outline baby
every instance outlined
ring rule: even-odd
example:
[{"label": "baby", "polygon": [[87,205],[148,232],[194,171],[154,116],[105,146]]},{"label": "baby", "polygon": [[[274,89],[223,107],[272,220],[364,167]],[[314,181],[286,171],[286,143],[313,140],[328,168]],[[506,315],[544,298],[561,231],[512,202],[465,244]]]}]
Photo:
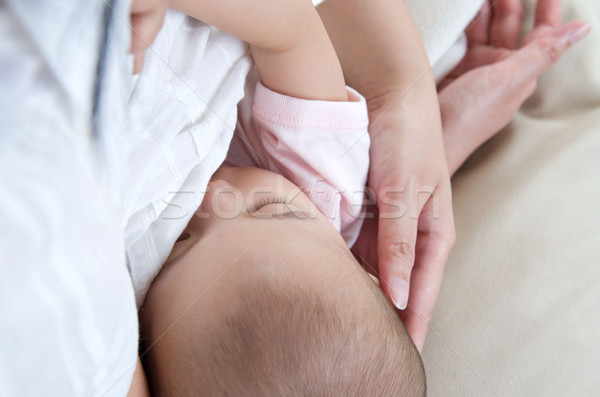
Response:
[{"label": "baby", "polygon": [[244,98],[238,106],[238,122],[227,160],[230,166],[254,166],[274,171],[286,177],[308,195],[341,232],[350,247],[356,239],[362,224],[361,210],[369,166],[368,112],[366,102],[360,94],[345,85],[341,66],[321,20],[310,0],[288,0],[283,7],[279,1],[265,0],[243,3],[231,1],[211,1],[175,0],[172,5],[189,15],[220,28],[249,43],[256,68],[247,78]]},{"label": "baby", "polygon": [[153,392],[158,395],[424,395],[425,377],[420,357],[394,310],[377,285],[358,264],[346,246],[354,243],[360,230],[362,205],[369,163],[368,115],[364,98],[345,86],[341,67],[322,24],[310,1],[289,1],[284,8],[277,2],[261,1],[246,3],[176,0],[173,5],[184,12],[223,29],[248,42],[258,71],[248,79],[246,99],[239,105],[238,128],[226,163],[232,166],[255,165],[277,173],[251,168],[221,168],[212,179],[201,206],[176,244],[147,295],[141,314],[142,333],[147,351],[144,358]]},{"label": "baby", "polygon": [[308,396],[425,396],[425,375],[420,356],[394,310],[372,278],[359,266],[335,228],[315,207],[309,198],[282,176],[261,169],[223,167],[213,177],[203,202],[150,289],[140,313],[145,366],[153,394],[159,396],[218,396],[222,395],[269,396],[303,395]]}]

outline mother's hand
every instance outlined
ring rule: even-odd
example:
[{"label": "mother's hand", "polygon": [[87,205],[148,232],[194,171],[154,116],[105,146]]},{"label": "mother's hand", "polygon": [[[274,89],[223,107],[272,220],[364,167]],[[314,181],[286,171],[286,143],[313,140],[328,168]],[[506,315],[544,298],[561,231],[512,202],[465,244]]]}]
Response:
[{"label": "mother's hand", "polygon": [[[500,131],[513,117],[522,104],[534,91],[538,77],[558,60],[569,47],[588,33],[590,27],[582,22],[573,22],[560,27],[560,0],[540,0],[537,6],[535,27],[526,37],[521,48],[517,50],[521,32],[522,12],[519,0],[498,0],[495,4],[498,9],[486,18],[482,12],[468,31],[470,48],[463,61],[442,83],[439,98],[442,115],[444,147],[450,174],[454,173],[463,162],[477,147],[494,134]],[[428,330],[428,326],[438,294],[447,253],[452,244],[453,235],[450,221],[436,223],[433,217],[422,216],[418,222],[418,237],[416,243],[416,258],[411,280],[411,289],[408,309],[400,314],[418,349],[422,348]],[[360,239],[355,247],[368,268],[374,265],[377,272],[377,232],[383,230],[374,205],[369,209],[375,212],[375,218],[366,220]],[[398,147],[393,142],[375,141],[375,150],[389,152]],[[379,164],[382,175],[390,170]],[[440,232],[445,229],[450,230],[445,234]],[[400,126],[403,120],[395,120]],[[389,121],[395,122],[388,113]],[[397,150],[397,155],[406,155]]]},{"label": "mother's hand", "polygon": [[418,348],[422,348],[430,316],[437,298],[446,259],[454,240],[450,182],[444,153],[441,122],[436,87],[425,52],[411,17],[402,1],[376,0],[328,0],[318,8],[338,55],[348,84],[363,94],[367,100],[370,121],[369,132],[371,139],[369,186],[375,194],[378,212],[377,221],[367,221],[353,249],[367,270],[380,276],[382,290],[402,312],[403,321]]},{"label": "mother's hand", "polygon": [[493,5],[491,14],[485,12],[489,10],[488,1],[467,30],[469,49],[463,60],[440,85],[439,97],[444,131],[444,142],[450,175],[454,173],[474,150],[509,123],[523,103],[535,90],[538,78],[557,61],[573,45],[589,33],[590,27],[586,22],[577,21],[561,25],[561,0],[539,0],[536,9],[535,28],[528,33],[520,46],[522,12],[520,0],[499,0]]},{"label": "mother's hand", "polygon": [[437,298],[446,258],[454,242],[454,228],[452,211],[450,182],[444,152],[439,104],[433,75],[428,68],[428,60],[416,28],[403,1],[375,0],[328,0],[318,8],[339,57],[348,84],[363,94],[367,100],[370,121],[369,132],[371,139],[369,186],[375,194],[378,212],[376,221],[367,221],[353,249],[367,270],[379,275],[383,291],[401,311],[404,324],[419,349],[423,346],[428,322]]},{"label": "mother's hand", "polygon": [[[360,236],[353,249],[367,270],[378,274],[383,289],[392,299],[397,307],[404,310],[399,312],[405,326],[419,351],[423,346],[429,323],[437,298],[447,257],[454,243],[455,234],[452,211],[451,188],[441,136],[428,136],[427,132],[410,125],[428,117],[425,111],[415,120],[415,114],[408,116],[403,110],[393,110],[373,118],[370,128],[371,144],[371,163],[368,186],[376,197],[376,204],[369,209],[376,218],[367,219]],[[372,106],[369,114],[373,115],[378,108]]]}]

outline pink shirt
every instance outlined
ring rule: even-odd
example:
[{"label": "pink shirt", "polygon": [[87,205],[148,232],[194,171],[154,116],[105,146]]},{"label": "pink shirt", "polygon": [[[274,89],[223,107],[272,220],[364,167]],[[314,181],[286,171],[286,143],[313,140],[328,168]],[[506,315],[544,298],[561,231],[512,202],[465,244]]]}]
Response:
[{"label": "pink shirt", "polygon": [[238,106],[238,124],[226,160],[226,165],[239,166],[252,166],[270,170],[284,176],[300,188],[341,233],[348,246],[352,246],[358,236],[362,223],[364,193],[369,167],[369,154],[368,115],[365,98],[348,87],[348,102],[305,100],[279,94],[263,86],[255,72],[248,77],[245,97]]}]

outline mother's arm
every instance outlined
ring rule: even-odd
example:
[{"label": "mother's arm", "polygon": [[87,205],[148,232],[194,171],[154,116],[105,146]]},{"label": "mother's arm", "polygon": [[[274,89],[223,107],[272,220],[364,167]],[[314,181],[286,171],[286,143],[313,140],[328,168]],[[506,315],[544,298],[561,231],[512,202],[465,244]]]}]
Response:
[{"label": "mother's arm", "polygon": [[[443,84],[439,99],[443,123],[443,140],[449,169],[452,174],[476,148],[508,123],[522,104],[533,92],[538,77],[558,60],[569,47],[587,34],[589,26],[581,21],[561,26],[560,0],[539,0],[537,7],[535,28],[526,37],[522,47],[518,49],[522,11],[519,0],[499,0],[493,3],[496,11],[481,19],[490,8],[484,8],[468,31],[470,46],[467,56]],[[379,1],[382,13],[378,14],[370,10],[363,19],[360,0],[329,0],[320,7],[320,11],[338,53],[349,84],[358,87],[369,103],[372,122],[381,123],[370,131],[376,130],[372,155],[386,153],[395,160],[385,164],[374,158],[374,172],[390,172],[389,168],[407,166],[415,170],[423,169],[437,152],[433,150],[425,155],[418,139],[411,142],[410,133],[420,129],[406,129],[407,122],[419,123],[424,116],[420,109],[413,109],[410,95],[391,111],[385,112],[404,91],[397,89],[398,79],[404,67],[403,59],[397,54],[402,51],[392,32],[398,28],[399,23],[374,23],[375,18],[382,17],[386,21],[394,20],[393,1]],[[416,257],[411,278],[411,287],[408,310],[401,313],[405,325],[419,349],[423,347],[429,323],[440,288],[445,261],[454,239],[449,199],[441,201],[442,210],[440,219],[421,215],[418,222],[418,236],[416,241]],[[367,265],[377,272],[377,231],[389,234],[408,229],[400,220],[372,219],[365,222],[362,236],[354,247]],[[388,239],[380,239],[379,251],[408,246],[394,244]],[[392,265],[382,261],[378,264],[381,271]],[[443,153],[437,158],[446,161]],[[371,187],[381,194],[371,181]],[[402,146],[404,138],[409,146]],[[415,247],[409,245],[406,253]]]}]

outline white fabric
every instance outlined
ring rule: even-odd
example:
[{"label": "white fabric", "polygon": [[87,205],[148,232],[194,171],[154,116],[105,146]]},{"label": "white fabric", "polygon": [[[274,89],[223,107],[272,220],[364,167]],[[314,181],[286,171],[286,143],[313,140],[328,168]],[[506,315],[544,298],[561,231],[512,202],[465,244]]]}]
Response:
[{"label": "white fabric", "polygon": [[[104,34],[104,21],[98,17],[108,9],[104,1],[48,3],[18,0],[0,2],[0,126],[0,219],[0,253],[2,272],[0,279],[0,396],[124,396],[128,390],[137,356],[138,325],[133,291],[124,258],[123,234],[113,171],[117,165],[107,157],[114,135],[109,134],[120,121],[128,89],[125,55],[128,45],[129,29],[122,24],[112,24],[103,60],[104,73],[99,73],[105,97],[95,98],[94,89]],[[114,12],[127,14],[128,2],[113,2]],[[91,122],[93,113],[97,116],[95,124]]]},{"label": "white fabric", "polygon": [[[130,62],[126,61],[129,34],[127,1],[90,1],[74,3],[42,3],[13,0],[8,8],[1,2],[2,112],[1,121],[6,133],[1,137],[0,179],[3,189],[1,256],[6,267],[2,281],[0,308],[7,325],[2,327],[0,389],[1,395],[124,395],[129,387],[137,350],[137,322],[134,299],[123,256],[125,248],[139,302],[190,216],[200,203],[209,177],[224,159],[236,120],[236,103],[242,98],[245,77],[252,64],[242,43],[227,35],[175,12],[168,13],[164,28],[147,54],[144,70],[135,85],[124,124],[125,97],[130,89]],[[109,36],[104,36],[104,22],[110,22]]]},{"label": "white fabric", "polygon": [[[163,31],[147,55],[145,70],[133,92],[127,123],[119,135],[123,94],[130,89],[125,58],[129,37],[127,1],[113,3],[123,24],[115,24],[109,52],[123,57],[107,64],[117,78],[104,80],[99,118],[92,133],[93,83],[98,59],[103,1],[43,3],[15,0],[0,2],[0,85],[0,120],[3,130],[0,142],[0,168],[3,276],[0,280],[1,315],[0,395],[126,395],[137,350],[137,325],[134,298],[122,256],[125,240],[129,262],[141,298],[173,242],[199,203],[207,179],[222,160],[236,120],[235,105],[243,95],[243,82],[251,64],[244,46],[234,38],[170,12]],[[464,168],[454,182],[458,244],[448,264],[445,281],[424,354],[431,395],[591,395],[600,388],[597,336],[600,332],[597,286],[600,281],[597,196],[599,101],[598,32],[543,78],[538,93],[510,127],[486,146]],[[433,64],[444,58],[482,1],[428,3],[410,0],[409,5]],[[600,10],[595,2],[572,0],[564,7],[568,18],[576,16],[592,19],[598,31]]]},{"label": "white fabric", "polygon": [[404,0],[415,22],[428,55],[436,80],[439,81],[459,63],[466,51],[466,40],[464,36],[464,31],[469,22],[474,18],[484,1],[480,0],[444,0],[438,1]]},{"label": "white fabric", "polygon": [[[138,79],[130,101],[127,122],[122,130],[121,147],[127,154],[126,164],[127,176],[123,181],[123,202],[128,219],[126,230],[127,255],[139,305],[179,236],[202,201],[208,181],[225,158],[236,124],[238,103],[244,96],[246,77],[252,64],[245,45],[238,40],[216,29],[176,12],[169,12],[162,30],[148,53],[142,75]],[[253,138],[255,149],[266,155],[244,165],[262,165],[286,176],[315,198],[319,208],[326,213],[350,245],[356,240],[362,221],[361,206],[368,169],[369,136],[367,131],[368,119],[364,98],[354,92],[356,102],[334,103],[301,100],[274,94],[279,99],[263,104],[278,117],[289,117],[300,109],[303,113],[295,127],[283,126],[272,118],[260,117],[262,126],[251,131],[262,134]],[[250,111],[254,91],[249,89],[240,107],[242,112],[239,133],[243,140],[248,140],[251,128]],[[253,87],[259,77],[255,74],[249,85]],[[316,197],[326,193],[328,198]],[[355,147],[345,155],[350,146]],[[267,160],[267,153],[274,156]]]},{"label": "white fabric", "polygon": [[[169,12],[162,30],[147,55],[144,70],[137,83],[130,104],[128,121],[123,130],[125,152],[129,153],[125,167],[130,171],[121,189],[127,192],[124,202],[128,220],[126,227],[126,241],[128,261],[136,290],[137,301],[139,306],[150,285],[170,251],[174,242],[182,231],[201,201],[209,178],[224,158],[227,146],[230,141],[237,114],[234,106],[243,96],[243,82],[251,66],[247,50],[239,41],[215,29],[175,12]],[[409,7],[423,35],[424,44],[432,62],[436,63],[446,52],[455,56],[447,62],[440,62],[439,72],[447,73],[458,62],[464,53],[465,46],[454,46],[464,28],[480,7],[482,0],[471,0],[467,7],[452,1],[438,2],[435,7],[426,7],[415,1]],[[354,241],[355,230],[346,234],[347,241]],[[334,185],[350,186],[336,181]]]},{"label": "white fabric", "polygon": [[174,243],[202,201],[209,179],[225,158],[237,119],[237,104],[243,96],[246,76],[252,64],[244,43],[214,28],[171,10],[167,15],[162,29],[151,48],[147,51],[145,65],[131,96],[126,122],[121,131],[120,142],[126,155],[124,167],[127,171],[122,184],[124,210],[126,215],[125,235],[128,263],[135,286],[138,305],[141,305],[148,288],[170,252]]}]

